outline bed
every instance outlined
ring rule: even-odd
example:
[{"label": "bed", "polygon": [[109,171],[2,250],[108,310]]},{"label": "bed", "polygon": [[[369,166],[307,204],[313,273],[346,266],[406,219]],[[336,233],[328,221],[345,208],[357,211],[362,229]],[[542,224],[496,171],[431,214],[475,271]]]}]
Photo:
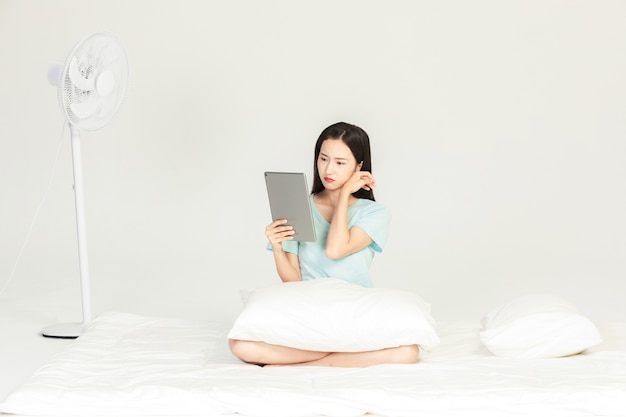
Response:
[{"label": "bed", "polygon": [[434,325],[439,340],[436,346],[422,352],[418,363],[407,365],[381,365],[358,369],[321,367],[263,367],[242,363],[228,351],[227,338],[233,328],[233,323],[151,317],[109,311],[97,317],[83,334],[52,358],[0,404],[2,413],[38,416],[224,416],[228,415],[288,417],[330,416],[338,417],[359,416],[481,416],[626,416],[626,323],[604,323],[597,326],[603,341],[578,354],[555,358],[520,358],[497,356],[485,346],[484,323],[438,323]]}]

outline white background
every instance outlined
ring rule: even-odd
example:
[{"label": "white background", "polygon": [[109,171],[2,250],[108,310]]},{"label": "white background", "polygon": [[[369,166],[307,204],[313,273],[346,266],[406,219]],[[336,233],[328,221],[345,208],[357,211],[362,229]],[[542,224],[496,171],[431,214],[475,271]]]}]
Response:
[{"label": "white background", "polygon": [[[549,292],[564,296],[595,320],[626,320],[626,1],[252,1],[184,1],[0,0],[0,288],[6,284],[49,182],[51,186],[12,279],[0,297],[0,307],[13,306],[13,314],[38,317],[50,322],[80,319],[79,280],[69,138],[54,88],[46,82],[48,64],[65,58],[77,41],[91,32],[110,31],[117,35],[127,47],[132,67],[130,94],[116,118],[102,130],[81,134],[89,256],[94,314],[110,310],[168,317],[230,319],[240,310],[239,289],[276,282],[271,254],[265,250],[264,228],[270,219],[262,174],[264,170],[306,171],[311,183],[314,141],[325,126],[340,120],[358,124],[371,135],[377,200],[391,208],[393,219],[389,244],[373,263],[375,286],[407,288],[431,302],[436,320],[477,320],[492,307],[512,297],[533,292]],[[52,170],[59,141],[63,141],[54,177]]]}]

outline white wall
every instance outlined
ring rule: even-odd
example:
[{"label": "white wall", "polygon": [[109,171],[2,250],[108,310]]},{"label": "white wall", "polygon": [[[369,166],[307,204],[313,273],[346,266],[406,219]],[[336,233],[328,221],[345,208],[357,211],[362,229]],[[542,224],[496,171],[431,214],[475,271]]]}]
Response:
[{"label": "white wall", "polygon": [[[262,1],[186,1],[0,0],[0,288],[7,280],[50,178],[63,123],[54,88],[46,83],[48,63],[62,59],[83,35],[102,30],[114,32],[125,43],[132,62],[132,83],[129,98],[114,121],[101,130],[82,134],[90,270],[95,313],[115,310],[154,315],[225,319],[239,311],[238,289],[275,281],[271,256],[266,250],[263,230],[270,217],[261,173],[266,169],[312,171],[313,143],[323,127],[340,119],[363,126],[372,136],[378,200],[390,206],[394,216],[390,244],[374,262],[375,284],[411,289],[432,303],[434,317],[443,320],[477,320],[495,304],[522,293],[545,291],[564,295],[597,320],[626,320],[626,3],[622,1]],[[80,318],[78,273],[69,138],[66,130],[55,176],[14,276],[0,300],[23,298],[25,310],[46,310],[52,321]]]}]

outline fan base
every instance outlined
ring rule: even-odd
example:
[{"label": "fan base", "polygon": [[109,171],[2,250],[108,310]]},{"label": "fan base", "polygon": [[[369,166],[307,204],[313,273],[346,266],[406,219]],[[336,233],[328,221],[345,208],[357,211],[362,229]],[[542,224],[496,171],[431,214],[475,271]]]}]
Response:
[{"label": "fan base", "polygon": [[85,328],[85,323],[63,323],[61,324],[57,324],[44,327],[41,332],[42,336],[51,338],[74,339],[80,336],[84,332]]}]

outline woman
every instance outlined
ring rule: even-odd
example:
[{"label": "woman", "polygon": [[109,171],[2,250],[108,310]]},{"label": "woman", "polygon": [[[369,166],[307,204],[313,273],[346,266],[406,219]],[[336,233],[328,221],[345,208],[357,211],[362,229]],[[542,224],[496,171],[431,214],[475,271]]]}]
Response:
[{"label": "woman", "polygon": [[[293,240],[293,227],[286,225],[287,219],[277,220],[266,227],[266,233],[274,258],[278,274],[283,282],[296,281],[331,277],[368,287],[372,286],[369,268],[375,252],[381,252],[387,238],[391,214],[384,206],[376,202],[373,193],[376,183],[371,171],[371,159],[369,137],[363,129],[341,121],[328,127],[320,135],[315,146],[314,175],[311,199],[317,237],[317,242],[297,242]],[[365,352],[327,352],[311,351],[253,341],[231,339],[229,343],[232,353],[245,362],[266,365],[305,365],[351,367],[363,367],[386,363],[416,363],[419,350],[417,344]]]}]

